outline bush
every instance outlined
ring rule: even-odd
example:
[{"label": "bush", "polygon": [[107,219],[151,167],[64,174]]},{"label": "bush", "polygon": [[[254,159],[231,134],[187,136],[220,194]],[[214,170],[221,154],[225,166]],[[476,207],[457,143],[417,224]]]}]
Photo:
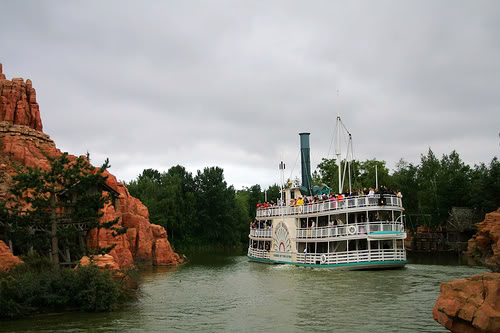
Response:
[{"label": "bush", "polygon": [[32,255],[24,258],[26,264],[17,266],[9,272],[0,273],[0,318],[13,318],[26,316],[38,312],[44,312],[68,310],[81,310],[91,312],[112,311],[124,300],[129,300],[135,293],[130,290],[130,283],[121,283],[122,281],[115,280],[109,271],[102,271],[94,265],[80,267],[76,270],[68,269],[63,269],[59,272],[53,270],[49,261],[36,255]]}]

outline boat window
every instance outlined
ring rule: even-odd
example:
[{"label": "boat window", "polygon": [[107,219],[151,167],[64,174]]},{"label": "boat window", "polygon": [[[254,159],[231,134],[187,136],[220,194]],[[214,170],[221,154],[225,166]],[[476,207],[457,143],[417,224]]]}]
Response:
[{"label": "boat window", "polygon": [[357,249],[360,250],[367,250],[368,248],[367,240],[365,239],[359,239],[358,242]]},{"label": "boat window", "polygon": [[348,249],[349,251],[353,251],[357,250],[357,247],[356,240],[350,240],[348,245]]},{"label": "boat window", "polygon": [[381,221],[388,221],[392,220],[392,215],[390,211],[378,211],[377,213],[376,220]]},{"label": "boat window", "polygon": [[330,242],[330,253],[337,252],[343,252],[347,251],[347,241],[340,241],[338,242]]},{"label": "boat window", "polygon": [[356,213],[349,213],[348,215],[348,219],[349,223],[355,223],[359,222],[359,220]]},{"label": "boat window", "polygon": [[385,249],[392,249],[393,247],[393,240],[383,240],[382,243],[382,248]]},{"label": "boat window", "polygon": [[379,249],[379,241],[377,240],[373,240],[375,241],[370,241],[370,249]]},{"label": "boat window", "polygon": [[328,243],[326,242],[319,242],[321,243],[317,243],[317,253],[328,253]]},{"label": "boat window", "polygon": [[399,249],[403,249],[403,240],[399,239],[397,240],[396,241],[396,248]]},{"label": "boat window", "polygon": [[304,250],[306,246],[306,243],[297,243],[297,252],[300,253],[304,253]]},{"label": "boat window", "polygon": [[318,227],[324,227],[328,226],[328,216],[320,216],[318,219]]}]

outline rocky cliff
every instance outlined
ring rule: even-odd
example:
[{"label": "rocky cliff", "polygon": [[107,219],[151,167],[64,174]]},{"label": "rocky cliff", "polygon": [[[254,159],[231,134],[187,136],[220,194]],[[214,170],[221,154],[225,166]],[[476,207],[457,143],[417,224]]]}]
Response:
[{"label": "rocky cliff", "polygon": [[2,70],[2,64],[0,64],[0,121],[6,121],[15,124],[27,126],[38,131],[42,131],[42,124],[39,111],[39,106],[36,100],[36,90],[32,87],[32,83],[29,79],[24,82],[24,80],[20,78],[15,78],[11,80],[6,80]]},{"label": "rocky cliff", "polygon": [[479,260],[484,264],[496,271],[500,270],[500,210],[486,214],[484,221],[477,224],[477,233],[469,240],[467,254]]},{"label": "rocky cliff", "polygon": [[16,265],[23,262],[18,258],[19,257],[13,255],[10,249],[4,242],[0,240],[0,271],[4,271],[10,269]]},{"label": "rocky cliff", "polygon": [[[17,167],[27,166],[45,168],[49,166],[47,156],[54,157],[62,154],[48,135],[42,132],[42,124],[35,91],[30,80],[17,79],[7,80],[2,72],[2,65],[0,65],[0,200],[5,198]],[[181,263],[183,260],[172,250],[167,238],[167,234],[164,228],[150,223],[148,210],[140,201],[130,195],[125,185],[117,181],[116,177],[108,173],[107,183],[120,194],[116,207],[111,205],[105,207],[102,221],[108,221],[118,217],[120,225],[128,227],[128,233],[114,237],[108,229],[92,230],[88,233],[87,242],[90,247],[94,246],[107,247],[113,244],[117,244],[110,254],[122,269],[131,266],[133,261],[140,261],[152,263],[158,265],[169,265]],[[74,155],[69,159],[77,159]]]},{"label": "rocky cliff", "polygon": [[453,332],[500,332],[500,273],[487,273],[473,276],[469,278],[459,279],[441,283],[440,290],[440,295],[435,304],[433,311],[433,318],[442,325]]}]

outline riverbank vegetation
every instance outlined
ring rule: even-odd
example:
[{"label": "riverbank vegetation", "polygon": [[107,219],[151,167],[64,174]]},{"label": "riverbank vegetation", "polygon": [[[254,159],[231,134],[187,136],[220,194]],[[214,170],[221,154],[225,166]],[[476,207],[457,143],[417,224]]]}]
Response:
[{"label": "riverbank vegetation", "polygon": [[[249,223],[255,216],[257,203],[266,199],[275,201],[279,196],[279,186],[275,184],[264,189],[258,184],[237,191],[224,180],[223,169],[218,167],[206,168],[194,175],[178,164],[165,172],[149,169],[144,170],[136,179],[127,184],[131,194],[141,200],[149,209],[151,222],[165,227],[169,234],[169,239],[178,251],[193,246],[219,246],[224,247],[245,246],[248,240]],[[482,163],[473,167],[466,165],[456,151],[443,155],[439,160],[430,149],[426,154],[421,156],[420,163],[415,165],[401,160],[397,164],[395,170],[389,170],[385,161],[371,160],[353,162],[352,173],[353,189],[368,188],[375,188],[375,166],[377,166],[379,184],[403,192],[406,215],[416,217],[411,220],[413,227],[424,224],[430,227],[436,227],[446,222],[452,207],[468,207],[476,209],[481,217],[486,213],[497,209],[500,205],[500,163],[496,157],[488,164]],[[337,166],[334,159],[323,159],[312,176],[314,185],[327,186],[334,192],[338,188]]]},{"label": "riverbank vegetation", "polygon": [[118,279],[111,271],[99,269],[95,264],[76,269],[64,268],[59,271],[55,270],[50,260],[32,253],[30,256],[23,257],[25,263],[18,265],[8,272],[0,272],[0,319],[8,319],[24,317],[33,314],[66,311],[80,311],[95,312],[112,311],[125,302],[136,299],[136,291],[130,282],[129,276],[121,275]]}]

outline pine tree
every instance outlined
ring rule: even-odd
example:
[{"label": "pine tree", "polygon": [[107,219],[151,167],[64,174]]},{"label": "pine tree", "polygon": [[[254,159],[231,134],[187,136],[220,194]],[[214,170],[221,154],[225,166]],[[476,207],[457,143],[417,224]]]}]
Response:
[{"label": "pine tree", "polygon": [[[33,250],[43,253],[51,252],[52,259],[55,269],[59,268],[59,248],[76,249],[85,245],[79,235],[81,229],[88,230],[94,228],[101,228],[112,229],[115,235],[126,232],[125,228],[116,227],[117,219],[100,224],[100,220],[103,215],[101,210],[111,201],[111,193],[104,194],[103,191],[107,177],[103,173],[110,167],[108,159],[100,168],[95,168],[88,162],[88,158],[80,157],[75,160],[69,160],[67,152],[61,156],[49,159],[50,167],[46,169],[28,167],[18,170],[18,174],[13,177],[14,184],[10,189],[9,201],[3,204],[3,216],[10,222],[11,228],[10,232],[16,246],[23,254]],[[105,249],[92,249],[100,253],[109,252],[113,247]],[[50,235],[49,239],[43,233]]]}]

